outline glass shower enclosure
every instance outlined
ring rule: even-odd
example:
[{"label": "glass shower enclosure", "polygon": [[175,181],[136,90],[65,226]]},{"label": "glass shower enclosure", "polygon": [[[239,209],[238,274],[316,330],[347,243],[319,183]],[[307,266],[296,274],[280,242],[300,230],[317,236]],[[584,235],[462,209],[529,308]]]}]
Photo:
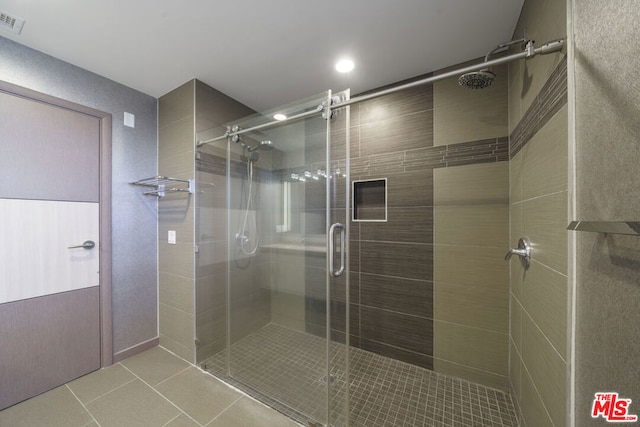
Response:
[{"label": "glass shower enclosure", "polygon": [[203,368],[305,425],[348,425],[349,392],[349,271],[348,262],[349,208],[349,106],[332,111],[326,106],[348,98],[349,92],[327,93],[202,132],[196,137],[201,142],[225,136],[199,147],[196,159],[197,180],[197,226],[196,230],[197,266],[196,321],[197,361]]}]

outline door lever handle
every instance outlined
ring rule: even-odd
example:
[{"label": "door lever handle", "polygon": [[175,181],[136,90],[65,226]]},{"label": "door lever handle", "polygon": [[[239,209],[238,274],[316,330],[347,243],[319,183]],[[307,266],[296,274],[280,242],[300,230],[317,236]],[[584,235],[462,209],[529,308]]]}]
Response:
[{"label": "door lever handle", "polygon": [[510,260],[513,255],[518,255],[520,259],[522,265],[526,270],[529,268],[533,250],[530,242],[527,237],[519,238],[518,244],[518,248],[513,248],[509,250],[505,256],[504,260]]},{"label": "door lever handle", "polygon": [[91,249],[95,247],[95,242],[90,240],[88,240],[79,245],[68,246],[68,249],[82,248],[85,249]]}]

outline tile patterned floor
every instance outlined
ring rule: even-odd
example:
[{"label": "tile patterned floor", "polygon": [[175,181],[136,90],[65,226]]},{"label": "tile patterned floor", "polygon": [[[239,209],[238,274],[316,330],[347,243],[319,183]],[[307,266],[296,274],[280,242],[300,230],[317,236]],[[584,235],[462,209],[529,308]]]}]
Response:
[{"label": "tile patterned floor", "polygon": [[[456,378],[449,377],[415,366],[358,349],[352,349],[350,361],[350,424],[356,427],[401,426],[514,427],[518,425],[516,416],[510,396],[499,391]],[[326,360],[324,339],[271,324],[235,344],[232,348],[231,377],[226,376],[226,353],[220,353],[202,364],[209,371],[304,425],[311,421],[323,423],[327,419],[325,378]],[[331,398],[333,403],[342,402],[346,383],[344,374],[345,346],[332,342],[330,350],[331,364],[335,367],[331,376]],[[345,410],[336,404],[329,424],[337,426],[345,424]]]},{"label": "tile patterned floor", "polygon": [[202,426],[213,427],[244,426],[249,427],[294,427],[299,425],[283,415],[269,408],[198,369],[160,347],[156,347],[109,367],[87,375],[67,384],[6,409],[0,412],[0,426],[15,427],[59,427],[161,426],[174,427]]}]

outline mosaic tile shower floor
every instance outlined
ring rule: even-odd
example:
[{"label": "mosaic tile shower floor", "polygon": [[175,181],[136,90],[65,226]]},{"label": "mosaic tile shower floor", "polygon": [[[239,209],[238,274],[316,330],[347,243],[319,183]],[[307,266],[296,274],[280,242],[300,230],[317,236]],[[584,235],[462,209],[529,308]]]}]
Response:
[{"label": "mosaic tile shower floor", "polygon": [[[350,425],[357,427],[408,426],[495,427],[516,427],[518,422],[510,396],[499,391],[460,379],[450,377],[356,348],[352,348],[350,362]],[[325,339],[272,324],[270,324],[232,345],[231,367],[233,378],[224,377],[226,352],[218,353],[203,363],[205,369],[304,425],[326,419]],[[345,425],[344,397],[345,389],[345,345],[331,342],[330,354],[333,370],[330,377],[332,406],[331,425]],[[244,384],[252,384],[254,388],[249,388]]]}]

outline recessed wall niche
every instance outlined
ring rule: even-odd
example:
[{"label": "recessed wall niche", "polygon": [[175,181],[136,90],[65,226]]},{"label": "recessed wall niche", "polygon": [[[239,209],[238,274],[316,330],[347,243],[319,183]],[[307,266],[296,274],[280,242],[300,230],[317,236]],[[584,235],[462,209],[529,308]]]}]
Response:
[{"label": "recessed wall niche", "polygon": [[364,180],[352,181],[352,192],[353,196],[352,201],[352,220],[364,222],[387,222],[387,178]]}]

